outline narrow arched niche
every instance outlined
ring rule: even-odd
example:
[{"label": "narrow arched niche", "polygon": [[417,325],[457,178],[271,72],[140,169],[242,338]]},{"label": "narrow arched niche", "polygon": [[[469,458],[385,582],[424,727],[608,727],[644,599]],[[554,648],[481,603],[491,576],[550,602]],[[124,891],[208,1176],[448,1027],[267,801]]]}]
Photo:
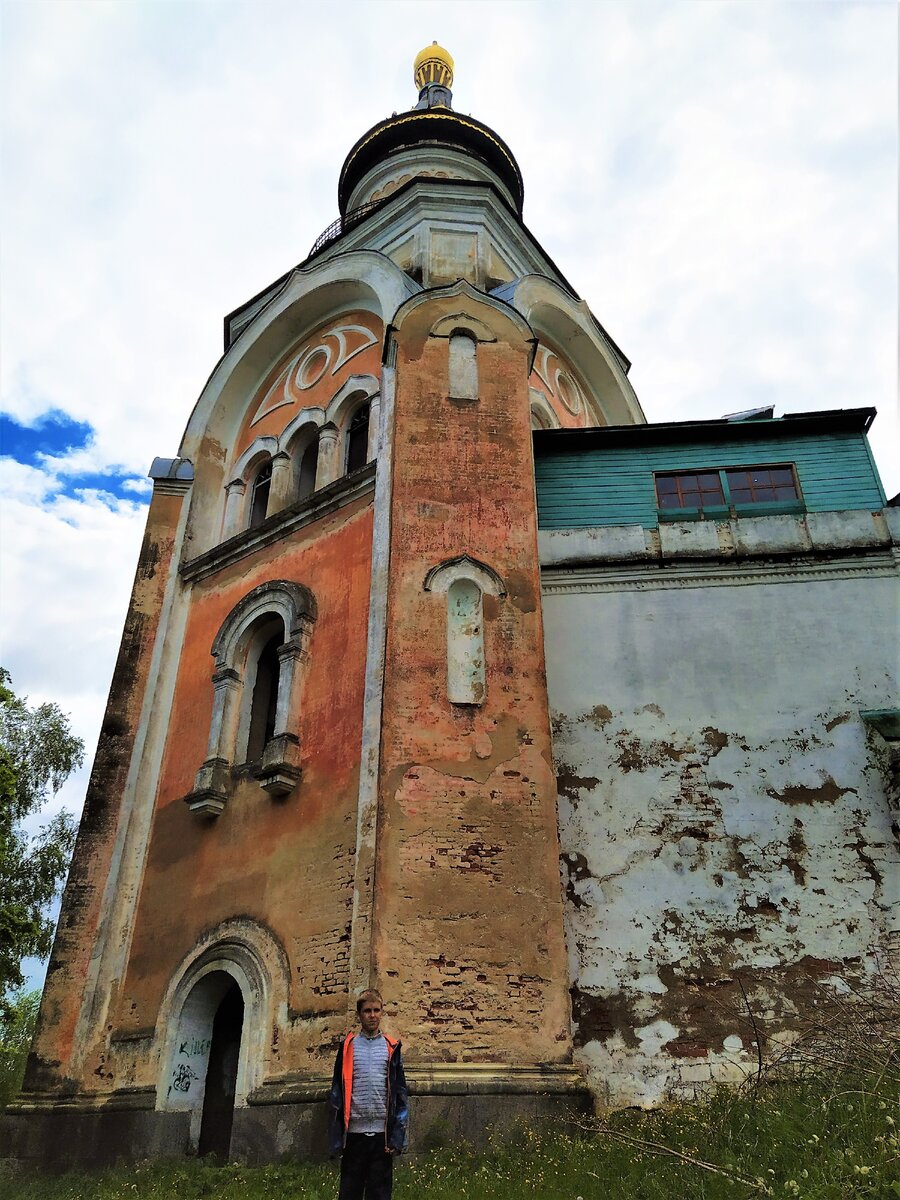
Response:
[{"label": "narrow arched niche", "polygon": [[368,460],[370,405],[367,400],[357,408],[348,424],[346,444],[346,473],[351,474],[365,466]]},{"label": "narrow arched niche", "polygon": [[447,692],[450,703],[481,705],[485,695],[485,665],[482,591],[472,579],[460,578],[451,584],[447,592]]},{"label": "narrow arched niche", "polygon": [[459,329],[452,333],[449,339],[449,359],[448,370],[449,396],[455,399],[478,400],[477,340],[469,330]]},{"label": "narrow arched niche", "polygon": [[248,663],[245,677],[253,683],[247,695],[248,706],[246,716],[246,748],[243,757],[247,762],[256,762],[262,759],[265,748],[275,735],[276,729],[280,671],[279,650],[285,641],[283,622],[277,617],[261,623],[261,627],[248,631]]},{"label": "narrow arched niche", "polygon": [[487,683],[483,599],[485,593],[500,597],[507,595],[501,577],[491,568],[465,555],[434,567],[425,578],[424,587],[426,591],[445,595],[447,607],[446,627],[447,697],[450,703],[463,706],[478,706],[484,703],[487,692]]},{"label": "narrow arched niche", "polygon": [[256,528],[266,520],[272,477],[272,459],[266,459],[259,468],[254,477],[250,491],[250,500],[248,518],[248,528]]}]

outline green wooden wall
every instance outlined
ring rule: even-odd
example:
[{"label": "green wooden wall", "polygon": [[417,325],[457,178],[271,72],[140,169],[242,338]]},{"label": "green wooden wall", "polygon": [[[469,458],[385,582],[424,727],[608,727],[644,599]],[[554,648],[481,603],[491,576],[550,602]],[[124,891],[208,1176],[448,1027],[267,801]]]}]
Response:
[{"label": "green wooden wall", "polygon": [[585,526],[639,524],[649,529],[659,524],[653,473],[786,463],[795,463],[806,511],[822,511],[856,509],[877,510],[884,506],[885,498],[863,433],[836,432],[802,436],[776,436],[748,441],[738,437],[692,443],[578,447],[538,452],[535,462],[539,527],[548,529]]}]

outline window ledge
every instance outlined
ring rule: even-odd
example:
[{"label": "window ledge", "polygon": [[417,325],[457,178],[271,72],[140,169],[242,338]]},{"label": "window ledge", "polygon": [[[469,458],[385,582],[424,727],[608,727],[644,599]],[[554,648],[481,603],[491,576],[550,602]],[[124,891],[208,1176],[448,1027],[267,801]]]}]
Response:
[{"label": "window ledge", "polygon": [[282,734],[268,741],[263,752],[262,761],[255,775],[262,789],[274,798],[282,798],[294,790],[301,777],[301,771],[299,753],[299,741],[295,735]]},{"label": "window ledge", "polygon": [[659,523],[694,521],[718,521],[768,515],[798,515],[806,512],[806,505],[801,501],[762,502],[709,506],[702,508],[677,508],[657,509]]},{"label": "window ledge", "polygon": [[243,531],[182,565],[179,573],[186,582],[199,581],[259,550],[275,543],[299,529],[332,513],[374,490],[376,466],[374,460],[352,474],[339,479],[268,518],[261,525]]}]

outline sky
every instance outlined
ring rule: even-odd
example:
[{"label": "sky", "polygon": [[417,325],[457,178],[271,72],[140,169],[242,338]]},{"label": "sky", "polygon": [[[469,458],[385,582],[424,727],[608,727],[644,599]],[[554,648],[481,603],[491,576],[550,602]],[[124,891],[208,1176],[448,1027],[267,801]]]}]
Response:
[{"label": "sky", "polygon": [[[93,755],[128,600],[148,502],[147,471],[154,456],[175,456],[191,408],[222,351],[222,317],[305,257],[316,236],[337,216],[337,179],[346,152],[369,126],[416,103],[411,61],[435,38],[455,57],[454,107],[490,125],[509,143],[524,173],[526,224],[632,362],[630,377],[649,421],[704,419],[771,403],[781,413],[863,405],[879,409],[870,439],[888,497],[900,490],[900,419],[897,406],[897,7],[892,0],[726,0],[455,0],[346,0],[339,6],[291,0],[0,0],[0,410],[0,660],[29,702],[58,701]],[[90,762],[44,810],[81,809]]]}]

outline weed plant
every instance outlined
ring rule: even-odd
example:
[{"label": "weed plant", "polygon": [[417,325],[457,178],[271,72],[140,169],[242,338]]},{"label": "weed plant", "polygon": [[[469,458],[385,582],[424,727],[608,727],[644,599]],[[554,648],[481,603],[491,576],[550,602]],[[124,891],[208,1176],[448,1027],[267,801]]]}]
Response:
[{"label": "weed plant", "polygon": [[[648,1112],[628,1110],[615,1113],[595,1127],[568,1134],[527,1131],[514,1143],[476,1152],[455,1146],[401,1159],[395,1171],[395,1200],[520,1200],[524,1197],[561,1200],[736,1200],[767,1195],[790,1200],[900,1200],[900,1089],[892,1076],[864,1074],[760,1081],[738,1092],[722,1089],[708,1099]],[[208,1160],[181,1160],[91,1174],[7,1177],[0,1184],[8,1200],[202,1200],[333,1200],[337,1193],[336,1164],[290,1164],[251,1168],[236,1164],[218,1165]]]},{"label": "weed plant", "polygon": [[[394,1200],[709,1200],[733,1200],[761,1196],[787,1200],[900,1200],[900,977],[889,969],[862,991],[836,995],[831,1003],[820,1004],[784,1042],[767,1033],[748,1006],[750,1031],[759,1050],[759,1068],[739,1089],[720,1089],[705,1099],[649,1111],[621,1110],[570,1133],[525,1131],[517,1140],[477,1152],[452,1146],[400,1159],[395,1172]],[[0,1179],[0,1194],[7,1200],[331,1200],[337,1196],[337,1164],[285,1164],[257,1168],[199,1160],[180,1160],[89,1174],[12,1176]]]}]

